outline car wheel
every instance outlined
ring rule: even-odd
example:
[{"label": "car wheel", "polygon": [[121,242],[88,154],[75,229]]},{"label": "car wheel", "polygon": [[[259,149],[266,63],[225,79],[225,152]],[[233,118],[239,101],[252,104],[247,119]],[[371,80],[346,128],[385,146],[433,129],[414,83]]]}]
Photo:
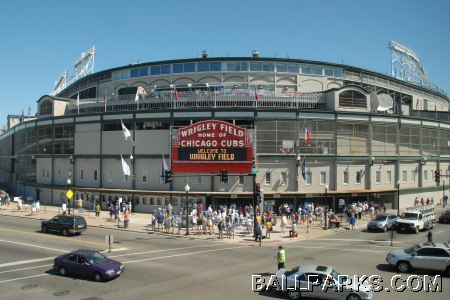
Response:
[{"label": "car wheel", "polygon": [[415,231],[415,234],[418,234],[420,230],[418,225],[417,227],[416,225],[415,229],[414,233]]},{"label": "car wheel", "polygon": [[288,293],[288,297],[293,300],[296,300],[301,298],[301,293],[298,291],[289,291]]},{"label": "car wheel", "polygon": [[67,272],[65,268],[63,267],[59,267],[59,268],[58,270],[60,275],[62,276],[66,276],[67,274]]},{"label": "car wheel", "polygon": [[98,282],[102,281],[103,279],[102,275],[100,273],[96,272],[94,274],[94,280]]},{"label": "car wheel", "polygon": [[409,271],[410,270],[410,266],[408,262],[402,261],[401,261],[397,263],[397,270],[400,272],[404,273]]},{"label": "car wheel", "polygon": [[361,300],[361,297],[359,295],[355,294],[351,293],[353,294],[348,295],[346,298],[346,300]]},{"label": "car wheel", "polygon": [[67,236],[69,235],[69,233],[68,229],[64,228],[62,231],[62,235]]},{"label": "car wheel", "polygon": [[47,233],[48,232],[47,225],[46,227],[45,225],[41,227],[41,230],[43,233]]}]

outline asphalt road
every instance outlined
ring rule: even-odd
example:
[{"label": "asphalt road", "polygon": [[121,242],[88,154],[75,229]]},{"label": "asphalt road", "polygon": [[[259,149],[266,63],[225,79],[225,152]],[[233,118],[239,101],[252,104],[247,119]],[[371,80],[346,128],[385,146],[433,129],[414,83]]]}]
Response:
[{"label": "asphalt road", "polygon": [[[286,299],[286,295],[273,291],[251,291],[255,286],[251,275],[260,275],[267,280],[276,272],[275,256],[279,243],[266,244],[260,247],[251,242],[227,243],[213,238],[206,240],[183,238],[156,233],[136,233],[98,228],[90,228],[82,236],[64,237],[58,234],[41,234],[39,220],[1,216],[0,221],[0,292],[2,299],[78,299],[203,299],[255,299],[259,298]],[[377,275],[384,281],[379,283],[383,290],[374,294],[374,299],[418,299],[429,295],[436,299],[447,299],[450,291],[450,279],[436,272],[429,275],[439,276],[442,292],[428,293],[423,291],[413,292],[408,288],[401,292],[395,292],[390,279],[398,273],[386,263],[385,258],[388,251],[393,248],[405,248],[419,241],[425,241],[425,231],[418,234],[397,234],[391,247],[388,233],[373,233],[357,230],[349,232],[343,232],[307,240],[294,241],[284,244],[287,254],[287,267],[308,263],[331,265],[344,274],[365,276]],[[119,278],[106,282],[96,282],[90,279],[71,277],[60,277],[52,268],[53,258],[59,254],[82,248],[108,250],[104,237],[109,234],[114,235],[114,243],[108,256],[124,263],[126,270]],[[448,229],[450,225],[436,225],[434,232],[434,241],[448,241],[450,237]],[[405,286],[408,282],[408,276],[416,274],[423,276],[428,272],[419,272],[400,275]],[[397,280],[398,286],[403,282]]]}]

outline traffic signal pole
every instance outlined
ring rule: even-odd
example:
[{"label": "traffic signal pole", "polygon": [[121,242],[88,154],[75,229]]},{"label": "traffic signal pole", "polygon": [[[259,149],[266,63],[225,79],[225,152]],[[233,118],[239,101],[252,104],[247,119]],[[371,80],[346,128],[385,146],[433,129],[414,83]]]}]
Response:
[{"label": "traffic signal pole", "polygon": [[252,176],[253,182],[253,225],[254,227],[253,230],[255,236],[256,222],[256,174],[249,174]]}]

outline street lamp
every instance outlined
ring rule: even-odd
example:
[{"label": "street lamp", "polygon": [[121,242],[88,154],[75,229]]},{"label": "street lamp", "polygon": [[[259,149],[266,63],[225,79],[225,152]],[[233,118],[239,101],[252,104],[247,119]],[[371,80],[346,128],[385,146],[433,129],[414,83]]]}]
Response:
[{"label": "street lamp", "polygon": [[186,234],[185,234],[186,236],[190,235],[189,232],[189,200],[188,196],[190,189],[190,187],[187,183],[185,187],[186,197]]},{"label": "street lamp", "polygon": [[[325,224],[324,230],[327,230],[327,219],[328,209],[325,209],[325,219],[324,226]],[[325,201],[327,201],[327,192],[329,187],[327,184],[324,186],[325,190]],[[328,208],[328,204],[326,207]]]},{"label": "street lamp", "polygon": [[[68,199],[68,211],[69,215],[71,214],[71,210],[70,199],[71,198],[67,197]],[[70,189],[70,187],[72,183],[70,178],[68,178],[66,183],[67,183],[68,192]]]},{"label": "street lamp", "polygon": [[397,205],[398,215],[400,215],[400,201],[399,197],[400,189],[400,183],[401,183],[399,179],[397,182]]}]

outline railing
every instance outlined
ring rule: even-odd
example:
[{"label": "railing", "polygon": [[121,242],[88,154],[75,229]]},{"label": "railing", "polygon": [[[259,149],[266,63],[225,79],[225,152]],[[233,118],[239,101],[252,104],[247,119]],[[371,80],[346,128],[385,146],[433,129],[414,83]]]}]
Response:
[{"label": "railing", "polygon": [[293,97],[275,97],[259,96],[257,101],[254,95],[230,95],[218,94],[179,96],[178,100],[172,95],[165,94],[156,96],[152,95],[146,97],[135,102],[135,95],[126,95],[122,96],[118,99],[106,99],[106,107],[102,98],[96,99],[81,99],[78,108],[76,100],[71,100],[66,109],[66,113],[70,114],[85,113],[137,110],[162,109],[225,108],[262,108],[267,107],[285,109],[327,109],[326,98],[323,93],[306,93],[301,95]]}]

